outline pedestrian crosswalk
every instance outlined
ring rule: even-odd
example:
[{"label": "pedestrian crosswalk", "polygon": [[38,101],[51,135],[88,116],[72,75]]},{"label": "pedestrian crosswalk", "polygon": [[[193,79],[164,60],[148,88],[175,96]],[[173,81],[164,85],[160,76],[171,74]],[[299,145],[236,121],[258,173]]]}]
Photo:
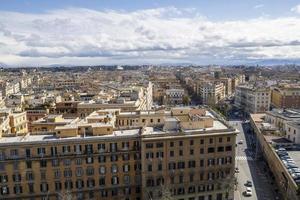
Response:
[{"label": "pedestrian crosswalk", "polygon": [[236,155],[235,160],[242,160],[253,161],[254,160],[253,157],[249,156],[237,156]]}]

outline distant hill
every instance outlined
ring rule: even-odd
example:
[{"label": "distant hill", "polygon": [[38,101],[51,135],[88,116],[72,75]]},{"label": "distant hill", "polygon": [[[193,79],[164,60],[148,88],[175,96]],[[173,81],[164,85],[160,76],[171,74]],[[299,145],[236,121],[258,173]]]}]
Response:
[{"label": "distant hill", "polygon": [[300,65],[300,59],[268,59],[264,60],[261,60],[249,63],[249,64],[254,65],[270,66],[287,65],[291,65],[295,64],[296,65]]}]

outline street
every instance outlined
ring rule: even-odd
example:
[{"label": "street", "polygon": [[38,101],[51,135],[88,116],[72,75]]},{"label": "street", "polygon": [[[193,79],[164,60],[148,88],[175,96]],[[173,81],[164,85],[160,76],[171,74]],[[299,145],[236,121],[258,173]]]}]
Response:
[{"label": "street", "polygon": [[[229,123],[240,131],[240,134],[237,135],[236,162],[236,167],[238,167],[240,173],[236,173],[237,181],[238,182],[237,189],[235,192],[235,199],[238,200],[271,200],[276,199],[275,196],[274,186],[272,184],[271,180],[268,176],[264,171],[264,169],[262,161],[255,161],[255,139],[253,135],[249,130],[249,123],[242,123],[242,121],[229,121]],[[245,196],[244,193],[246,189],[245,183],[249,180],[252,182],[252,196]],[[242,144],[237,144],[242,140]]]}]

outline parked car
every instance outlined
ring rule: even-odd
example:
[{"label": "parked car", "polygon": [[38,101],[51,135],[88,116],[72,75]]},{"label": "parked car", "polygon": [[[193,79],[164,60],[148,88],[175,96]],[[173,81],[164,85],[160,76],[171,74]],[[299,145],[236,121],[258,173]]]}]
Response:
[{"label": "parked car", "polygon": [[290,173],[300,173],[300,169],[298,168],[292,168],[288,170]]},{"label": "parked car", "polygon": [[252,181],[248,180],[247,180],[245,185],[249,187],[252,187]]},{"label": "parked car", "polygon": [[300,178],[300,173],[292,173],[291,175],[293,179],[297,179]]},{"label": "parked car", "polygon": [[239,168],[236,167],[235,169],[235,173],[239,173]]},{"label": "parked car", "polygon": [[243,144],[243,140],[241,140],[237,143],[239,144]]},{"label": "parked car", "polygon": [[296,168],[298,168],[298,166],[294,164],[290,163],[287,164],[287,169]]},{"label": "parked car", "polygon": [[252,189],[250,187],[246,187],[246,190],[244,194],[246,195],[244,196],[252,196]]}]

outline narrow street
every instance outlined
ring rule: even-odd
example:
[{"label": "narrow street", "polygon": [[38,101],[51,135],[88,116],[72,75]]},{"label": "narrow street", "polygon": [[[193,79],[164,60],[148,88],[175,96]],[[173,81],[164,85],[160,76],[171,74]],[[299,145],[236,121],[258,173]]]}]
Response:
[{"label": "narrow street", "polygon": [[[255,139],[251,133],[248,133],[248,129],[247,127],[249,124],[242,123],[242,121],[229,121],[229,123],[239,130],[241,133],[237,135],[236,162],[236,166],[239,170],[239,173],[236,173],[237,180],[238,182],[237,189],[235,192],[235,200],[276,200],[275,196],[274,187],[270,181],[267,175],[263,170],[263,166],[262,161],[255,161],[254,150]],[[245,184],[248,180],[252,182],[252,196],[245,196],[244,193],[246,189]],[[240,140],[242,144],[238,144]]]}]

